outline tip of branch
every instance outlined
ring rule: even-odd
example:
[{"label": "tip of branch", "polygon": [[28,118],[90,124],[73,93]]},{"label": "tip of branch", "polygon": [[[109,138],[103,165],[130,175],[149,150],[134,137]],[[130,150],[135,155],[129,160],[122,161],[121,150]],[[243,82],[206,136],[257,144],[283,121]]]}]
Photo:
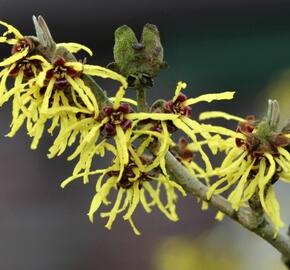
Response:
[{"label": "tip of branch", "polygon": [[277,128],[278,124],[279,124],[280,116],[280,111],[279,104],[277,100],[273,100],[269,99],[268,102],[268,107],[267,118],[268,122],[272,127]]}]

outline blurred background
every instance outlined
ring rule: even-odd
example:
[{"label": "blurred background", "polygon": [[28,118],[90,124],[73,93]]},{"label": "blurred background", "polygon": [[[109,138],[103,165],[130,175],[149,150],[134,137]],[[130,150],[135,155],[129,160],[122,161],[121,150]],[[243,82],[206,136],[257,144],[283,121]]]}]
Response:
[{"label": "blurred background", "polygon": [[[136,211],[134,220],[143,233],[140,237],[134,235],[129,225],[118,218],[110,232],[104,228],[105,220],[96,217],[94,225],[90,224],[86,215],[95,187],[76,182],[62,191],[59,185],[62,180],[70,175],[74,163],[61,158],[49,161],[46,156],[47,149],[52,140],[47,136],[42,140],[38,151],[29,150],[30,140],[22,129],[13,140],[5,137],[11,120],[10,107],[6,106],[0,113],[0,172],[0,269],[7,270],[52,270],[136,269],[143,270],[200,270],[223,269],[228,270],[283,269],[279,254],[269,245],[227,219],[221,223],[214,220],[215,210],[201,211],[196,199],[190,196],[178,200],[179,223],[172,223],[156,210],[149,216],[141,208]],[[85,44],[94,51],[94,56],[89,59],[90,63],[104,66],[112,61],[113,33],[118,26],[125,24],[130,26],[140,35],[144,24],[149,22],[157,25],[161,33],[168,69],[161,72],[150,95],[151,99],[172,97],[177,81],[182,80],[188,83],[187,94],[193,96],[204,93],[228,90],[237,90],[236,100],[197,106],[195,113],[205,110],[223,110],[243,116],[250,114],[261,115],[265,112],[268,98],[277,98],[281,105],[285,120],[289,114],[290,90],[290,2],[275,0],[245,0],[231,1],[227,0],[211,1],[207,0],[185,1],[135,1],[131,0],[113,1],[78,1],[0,0],[0,19],[13,25],[26,35],[33,34],[32,15],[44,15],[56,42],[77,42]],[[277,187],[282,208],[282,215],[286,224],[290,224],[289,201],[290,187],[279,183]],[[0,59],[9,54],[8,47],[0,46]],[[102,82],[109,93],[113,93],[108,82]]]}]

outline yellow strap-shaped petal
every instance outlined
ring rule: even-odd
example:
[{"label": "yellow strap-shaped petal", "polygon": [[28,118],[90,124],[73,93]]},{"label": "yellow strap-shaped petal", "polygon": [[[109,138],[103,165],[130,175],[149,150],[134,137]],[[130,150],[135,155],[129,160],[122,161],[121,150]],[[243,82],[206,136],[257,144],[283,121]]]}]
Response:
[{"label": "yellow strap-shaped petal", "polygon": [[116,131],[117,133],[115,137],[117,137],[118,140],[117,141],[119,145],[117,145],[117,150],[121,150],[119,152],[120,158],[122,158],[122,161],[124,165],[127,165],[129,161],[128,146],[128,142],[126,139],[126,137],[122,128],[120,127],[122,126],[117,125],[116,127]]},{"label": "yellow strap-shaped petal", "polygon": [[[225,169],[235,161],[233,160],[239,159],[237,158],[243,159],[247,154],[243,149],[235,147],[233,147],[226,156],[222,163],[222,165],[220,167],[223,169]],[[239,156],[242,155],[244,156],[242,157]]]},{"label": "yellow strap-shaped petal", "polygon": [[175,94],[173,98],[173,102],[175,102],[177,98],[181,91],[182,90],[186,88],[187,86],[187,84],[183,82],[180,81],[180,83],[179,81],[176,87]]},{"label": "yellow strap-shaped petal", "polygon": [[[73,175],[62,181],[61,186],[61,188],[65,188],[68,184],[75,180],[84,176],[86,174],[84,173],[79,173],[81,174]],[[89,173],[89,175],[93,175],[102,173],[106,170],[103,169],[99,169],[101,170],[96,170]]]},{"label": "yellow strap-shaped petal", "polygon": [[85,108],[80,108],[69,106],[65,106],[55,107],[53,106],[47,110],[46,113],[47,115],[51,116],[62,113],[62,112],[71,113],[84,113],[89,114],[92,112]]},{"label": "yellow strap-shaped petal", "polygon": [[169,120],[173,120],[178,118],[179,116],[174,114],[160,113],[131,113],[127,115],[126,114],[126,118],[132,120],[144,120],[148,119],[164,121]]},{"label": "yellow strap-shaped petal", "polygon": [[200,121],[216,118],[223,118],[227,120],[232,120],[240,122],[245,122],[246,120],[240,117],[229,114],[224,112],[218,111],[209,111],[207,112],[202,112],[199,116],[199,120],[202,120]]},{"label": "yellow strap-shaped petal", "polygon": [[178,217],[174,215],[171,215],[166,208],[162,202],[161,202],[159,193],[153,189],[149,182],[145,182],[143,185],[143,186],[148,193],[151,197],[154,202],[154,204],[156,204],[161,212],[169,219],[172,221],[177,221],[178,219]]},{"label": "yellow strap-shaped petal", "polygon": [[[273,158],[269,153],[265,153],[265,155],[270,164],[269,166],[266,166],[266,160],[264,159],[263,158],[260,162],[259,170],[263,171],[262,172],[259,176],[258,182],[259,192],[259,196],[261,204],[266,213],[269,215],[269,210],[267,207],[265,200],[265,189],[268,183],[272,178],[275,172],[276,168],[276,164]],[[267,173],[265,176],[265,172],[267,171]],[[268,172],[267,170],[268,168]]]},{"label": "yellow strap-shaped petal", "polygon": [[40,61],[43,67],[49,68],[53,68],[53,65],[44,58],[43,56],[39,55],[33,55],[29,57],[27,57],[27,60],[36,60]]},{"label": "yellow strap-shaped petal", "polygon": [[226,128],[219,126],[215,126],[208,124],[201,124],[203,129],[209,132],[215,133],[227,136],[234,138],[239,138],[244,140],[247,138],[242,133],[236,132]]},{"label": "yellow strap-shaped petal", "polygon": [[[75,81],[74,79],[67,75],[65,75],[66,80],[68,81],[73,88],[78,94],[79,96],[82,100],[88,109],[89,110],[92,112],[95,110],[94,106],[89,98],[88,94],[84,92],[84,89],[76,82],[80,82],[79,81]],[[96,108],[97,110],[99,109],[97,108]]]},{"label": "yellow strap-shaped petal", "polygon": [[215,191],[218,187],[226,182],[227,182],[227,178],[225,177],[220,179],[210,186],[208,190],[206,195],[208,200],[210,200],[212,196],[215,192]]},{"label": "yellow strap-shaped petal", "polygon": [[230,195],[228,200],[231,202],[233,209],[237,211],[241,206],[242,201],[242,197],[244,190],[245,186],[247,183],[249,174],[255,161],[251,161],[250,165],[248,161],[247,169],[244,172],[238,184],[234,190]]},{"label": "yellow strap-shaped petal", "polygon": [[140,200],[140,194],[139,183],[137,180],[133,185],[132,189],[133,195],[132,193],[132,198],[130,206],[126,214],[123,216],[124,220],[127,220],[131,218],[136,208],[137,207]]},{"label": "yellow strap-shaped petal", "polygon": [[89,211],[87,215],[89,216],[89,220],[93,223],[93,218],[94,214],[98,209],[100,206],[102,202],[108,195],[110,191],[115,185],[117,181],[116,182],[116,177],[112,177],[107,180],[107,181],[101,188],[99,192],[95,195],[91,203],[91,205]]},{"label": "yellow strap-shaped petal", "polygon": [[115,98],[113,105],[113,107],[115,110],[119,108],[121,102],[125,94],[125,89],[122,85],[117,92]]},{"label": "yellow strap-shaped petal", "polygon": [[50,67],[47,67],[45,68],[40,72],[36,78],[36,85],[39,87],[43,87],[45,82],[47,72],[49,71]]},{"label": "yellow strap-shaped petal", "polygon": [[290,164],[290,153],[285,149],[281,147],[278,147],[278,150],[281,155],[285,157],[285,158]]},{"label": "yellow strap-shaped petal", "polygon": [[202,95],[196,98],[191,98],[185,101],[184,104],[185,105],[192,105],[201,102],[207,102],[209,103],[216,100],[229,100],[233,99],[235,92],[229,92],[230,91],[226,92],[218,93],[206,94]]},{"label": "yellow strap-shaped petal", "polygon": [[108,78],[119,81],[126,89],[127,87],[127,83],[126,78],[119,74],[113,71],[106,68],[100,66],[90,65],[84,65],[83,68],[83,73],[88,75],[97,76],[104,78]]},{"label": "yellow strap-shaped petal", "polygon": [[130,226],[131,224],[131,226],[133,230],[136,235],[141,235],[140,231],[138,230],[133,221],[132,218],[130,218],[128,219]]},{"label": "yellow strap-shaped petal", "polygon": [[143,172],[145,171],[145,167],[142,162],[140,158],[139,157],[140,155],[136,153],[131,144],[129,144],[128,148],[131,155],[131,156],[138,167],[138,169],[142,171]]},{"label": "yellow strap-shaped petal", "polygon": [[88,96],[92,103],[94,107],[95,115],[96,118],[99,113],[98,103],[97,102],[96,97],[93,93],[91,89],[87,86],[85,85],[84,81],[79,78],[75,78],[76,83],[83,89],[84,93]]},{"label": "yellow strap-shaped petal", "polygon": [[144,209],[147,213],[151,213],[152,211],[152,209],[151,209],[146,197],[145,192],[146,191],[142,188],[140,191],[140,201]]},{"label": "yellow strap-shaped petal", "polygon": [[272,186],[270,186],[267,192],[266,199],[266,204],[268,211],[268,215],[271,220],[273,223],[275,229],[275,233],[272,238],[276,238],[278,234],[280,228],[284,226],[284,224],[280,216],[280,206],[275,194],[274,190]]},{"label": "yellow strap-shaped petal", "polygon": [[9,30],[5,33],[13,33],[17,39],[22,39],[23,37],[23,36],[16,28],[9,24],[5,22],[1,21],[0,20],[0,25],[6,26],[5,27]]},{"label": "yellow strap-shaped petal", "polygon": [[101,217],[104,217],[109,216],[109,218],[107,224],[106,223],[105,227],[110,230],[114,221],[115,220],[119,210],[123,195],[125,191],[123,188],[119,188],[117,196],[114,206],[109,213],[101,213]]},{"label": "yellow strap-shaped petal", "polygon": [[[137,102],[135,100],[128,98],[123,97],[121,100],[121,102],[123,102],[131,104],[135,106],[137,106]],[[116,97],[110,97],[109,100],[113,102],[116,100]]]},{"label": "yellow strap-shaped petal", "polygon": [[6,102],[4,98],[3,97],[4,93],[5,95],[7,91],[7,86],[6,86],[10,71],[14,68],[15,68],[15,64],[12,64],[8,69],[7,67],[2,70],[0,76],[1,74],[0,91],[0,104],[1,106]]},{"label": "yellow strap-shaped petal", "polygon": [[53,91],[55,80],[54,76],[49,82],[48,86],[46,87],[43,101],[40,111],[45,114],[45,112],[46,114],[49,106],[49,101],[51,97]]},{"label": "yellow strap-shaped petal", "polygon": [[19,52],[16,53],[5,59],[1,62],[0,61],[0,66],[7,66],[12,64],[18,61],[23,58],[28,54],[29,48],[25,48],[23,51]]},{"label": "yellow strap-shaped petal", "polygon": [[77,43],[71,42],[67,42],[69,43],[59,43],[58,42],[57,47],[62,47],[66,48],[69,52],[74,53],[76,53],[80,51],[80,50],[84,50],[85,51],[91,56],[93,55],[93,53],[87,46]]}]

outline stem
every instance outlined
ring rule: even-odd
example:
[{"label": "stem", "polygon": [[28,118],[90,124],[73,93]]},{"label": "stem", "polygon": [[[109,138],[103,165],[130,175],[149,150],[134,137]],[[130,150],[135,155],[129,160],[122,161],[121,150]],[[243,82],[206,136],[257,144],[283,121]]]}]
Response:
[{"label": "stem", "polygon": [[[238,211],[233,210],[231,204],[223,197],[219,195],[213,195],[211,199],[208,202],[229,217],[239,223],[250,231],[256,234],[262,238],[278,250],[282,254],[283,260],[286,266],[290,269],[290,243],[289,238],[279,233],[276,238],[273,238],[275,231],[273,226],[266,221],[263,217],[259,216],[253,211],[249,209],[243,209],[243,208]],[[175,159],[173,155],[168,151],[166,158],[166,163],[168,170],[176,177],[175,181],[179,184],[184,188],[186,192],[193,194],[197,196],[203,200],[207,201],[206,195],[208,188],[203,184],[192,177],[191,175],[183,165]]]},{"label": "stem", "polygon": [[96,82],[91,76],[87,75],[86,75],[82,78],[86,85],[87,86],[92,90],[96,98],[99,108],[101,108],[106,105],[108,105],[111,103],[108,98],[106,93]]},{"label": "stem", "polygon": [[147,112],[148,110],[148,105],[146,99],[146,89],[140,85],[136,88],[137,96],[137,104],[138,104],[137,106],[138,112]]}]

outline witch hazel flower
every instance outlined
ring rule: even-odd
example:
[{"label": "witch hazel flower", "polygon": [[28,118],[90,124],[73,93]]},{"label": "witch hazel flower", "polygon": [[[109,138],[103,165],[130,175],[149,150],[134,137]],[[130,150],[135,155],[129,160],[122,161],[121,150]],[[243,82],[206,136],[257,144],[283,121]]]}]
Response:
[{"label": "witch hazel flower", "polygon": [[[104,218],[108,218],[106,228],[110,229],[118,215],[122,214],[124,220],[128,221],[133,229],[134,233],[138,235],[140,234],[133,221],[132,217],[136,209],[139,204],[143,206],[144,210],[148,213],[152,212],[152,207],[156,206],[166,217],[172,221],[177,221],[178,219],[176,212],[177,190],[185,196],[185,193],[181,186],[172,181],[167,174],[162,173],[164,169],[155,164],[155,157],[145,154],[148,143],[142,143],[137,147],[133,146],[134,142],[138,140],[140,136],[132,136],[128,145],[128,162],[124,163],[124,156],[120,156],[119,150],[104,142],[103,146],[106,150],[111,151],[114,156],[112,165],[105,169],[100,169],[88,172],[90,176],[98,174],[100,175],[96,182],[96,193],[93,198],[91,204],[88,214],[90,221],[94,222],[94,216],[101,206],[110,207],[111,203],[110,198],[114,198],[114,202],[110,210],[106,212],[101,212],[100,216]],[[63,188],[78,177],[82,177],[85,173],[72,176],[63,181],[61,185]],[[166,198],[160,196],[162,188],[165,192]],[[150,135],[144,140],[150,139]],[[154,132],[151,136],[157,135]]]},{"label": "witch hazel flower", "polygon": [[[180,92],[187,87],[186,83],[182,82],[178,82],[176,88],[174,97],[170,100],[163,103],[162,108],[157,108],[157,110],[177,116],[177,118],[171,121],[167,121],[168,126],[169,126],[171,131],[180,130],[189,137],[199,153],[200,153],[201,157],[204,162],[207,171],[213,170],[212,169],[211,163],[207,155],[199,142],[197,138],[197,133],[206,139],[211,138],[211,136],[208,130],[204,128],[202,124],[195,120],[191,118],[192,110],[191,106],[196,104],[200,102],[209,102],[220,100],[229,100],[233,98],[235,92],[225,92],[219,93],[205,94],[195,98],[188,98],[184,93]],[[193,170],[199,167],[196,164],[192,162],[191,170]],[[201,172],[202,170],[197,169]]]},{"label": "witch hazel flower", "polygon": [[[57,137],[53,145],[50,149],[49,157],[53,157],[61,146],[69,137],[64,134],[69,134],[74,130],[82,130],[82,135],[80,138],[79,144],[73,153],[68,157],[69,161],[79,156],[79,160],[73,172],[73,177],[78,178],[80,173],[83,172],[84,182],[88,182],[88,178],[93,159],[95,155],[100,155],[104,153],[104,145],[112,147],[120,158],[123,167],[127,165],[129,161],[129,150],[131,137],[149,136],[156,135],[159,140],[163,133],[153,132],[145,126],[139,125],[137,124],[144,120],[149,119],[155,120],[160,119],[173,120],[178,116],[161,113],[135,113],[129,104],[121,101],[124,99],[125,89],[121,87],[118,91],[115,97],[112,105],[107,105],[103,107],[98,117],[90,116],[85,117],[73,125]],[[167,144],[168,140],[164,140],[158,152],[157,156],[159,156],[169,147]],[[154,163],[156,167],[159,163],[159,159],[157,158]]]},{"label": "witch hazel flower", "polygon": [[[62,57],[55,57],[55,61],[51,64],[46,51],[40,49],[44,40],[31,36],[24,36],[14,27],[4,22],[0,22],[7,30],[0,38],[0,43],[5,43],[12,45],[11,56],[3,60],[0,64],[3,68],[0,72],[0,106],[7,102],[13,96],[13,104],[11,129],[7,136],[13,137],[26,120],[26,127],[29,135],[33,137],[33,141],[31,145],[32,149],[35,149],[43,132],[45,123],[49,118],[53,118],[51,127],[48,132],[52,133],[56,126],[63,124],[67,127],[66,122],[77,121],[76,113],[79,111],[86,112],[99,111],[94,96],[89,88],[81,82],[76,81],[76,84],[81,84],[80,88],[87,93],[83,94],[80,90],[78,93],[72,93],[69,98],[64,94],[64,90],[69,88],[67,79],[64,74],[68,74],[69,78],[75,78],[83,74],[79,71],[67,65]],[[65,43],[55,44],[43,19],[41,17],[38,22],[34,17],[36,30],[38,32],[42,31],[39,36],[43,37],[44,32],[51,42],[53,48],[46,48],[46,50],[53,49],[52,55],[59,51],[66,52],[66,56],[70,54],[72,59],[74,59],[72,53],[76,53],[80,50],[84,50],[92,55],[90,49],[83,45],[76,43]],[[98,70],[104,76],[115,74],[108,69],[106,75],[104,75],[105,68],[99,67]],[[49,116],[45,115],[46,111],[44,108],[47,103],[55,110],[51,110]],[[47,92],[53,91],[58,88],[58,94],[52,98]],[[11,80],[15,82],[13,87],[9,89],[7,85]],[[85,101],[91,100],[91,103],[80,100],[80,92]],[[87,72],[95,73],[95,69]],[[43,29],[39,26],[40,21]],[[74,105],[77,104],[78,108]]]},{"label": "witch hazel flower", "polygon": [[[225,148],[226,156],[220,167],[216,168],[213,174],[219,177],[219,180],[212,184],[207,195],[209,200],[212,194],[219,194],[235,186],[228,199],[236,211],[247,205],[251,205],[251,201],[257,197],[260,204],[265,214],[273,224],[277,235],[280,228],[284,225],[280,216],[280,207],[274,191],[274,184],[279,180],[290,182],[290,154],[287,148],[290,143],[290,135],[288,131],[278,129],[279,119],[279,109],[278,102],[270,100],[269,105],[268,116],[263,121],[257,121],[254,116],[249,116],[244,119],[234,116],[227,115],[227,119],[238,120],[239,122],[237,129],[238,136],[231,138],[227,142],[227,147]],[[217,118],[226,116],[222,113],[216,112],[211,112],[202,114],[201,119]],[[217,216],[220,220],[223,216],[220,212]]]},{"label": "witch hazel flower", "polygon": [[[128,85],[125,80],[121,75],[100,66],[88,65],[78,62],[72,62],[66,61],[62,56],[57,56],[52,64],[46,61],[43,65],[43,69],[38,75],[35,80],[35,82],[26,93],[21,96],[21,97],[27,104],[29,100],[33,102],[38,101],[39,105],[39,112],[38,113],[39,117],[35,123],[28,131],[29,135],[33,138],[32,149],[36,148],[43,133],[46,121],[52,118],[52,125],[49,130],[50,134],[61,122],[61,117],[65,117],[71,122],[67,124],[70,125],[77,121],[77,117],[74,116],[79,113],[81,114],[98,116],[99,112],[98,103],[95,96],[90,88],[85,83],[82,77],[86,75],[98,76],[104,78],[109,78],[120,81],[124,88]],[[72,118],[69,114],[73,114]]]}]

